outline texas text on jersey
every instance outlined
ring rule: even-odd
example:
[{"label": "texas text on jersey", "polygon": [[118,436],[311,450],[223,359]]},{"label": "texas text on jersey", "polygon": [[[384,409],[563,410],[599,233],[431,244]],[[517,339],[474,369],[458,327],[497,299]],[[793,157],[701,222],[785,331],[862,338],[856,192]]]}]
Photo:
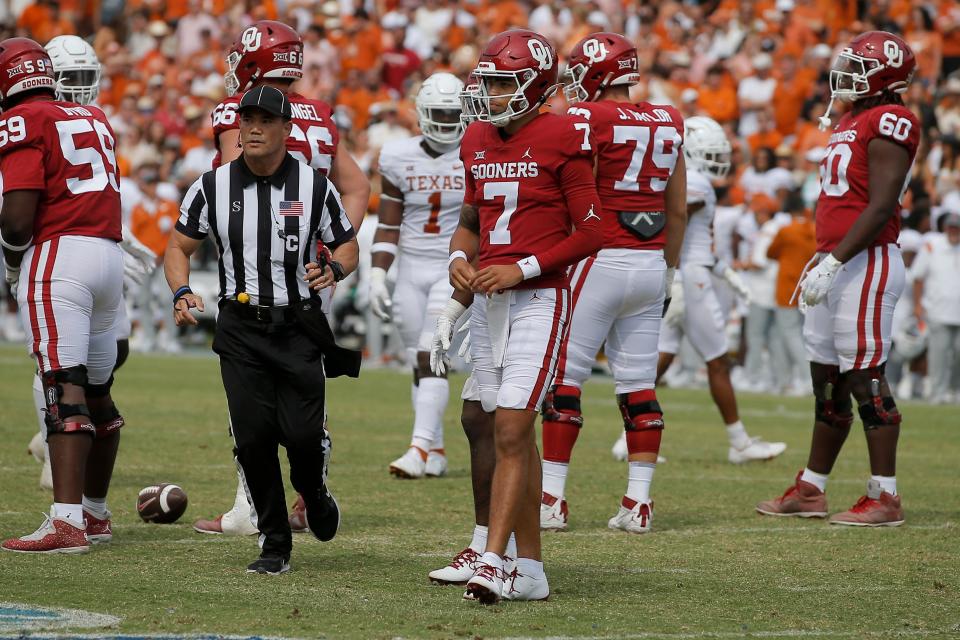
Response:
[{"label": "texas text on jersey", "polygon": [[114,133],[106,117],[101,110],[93,106],[81,106],[74,103],[27,99],[5,112],[0,122],[0,172],[3,176],[4,190],[36,190],[41,192],[34,224],[33,244],[38,245],[50,239],[65,235],[86,236],[122,240],[118,176]]},{"label": "texas text on jersey", "polygon": [[[830,252],[836,247],[869,203],[869,170],[868,147],[871,140],[881,138],[902,146],[908,151],[912,164],[919,144],[920,124],[915,115],[904,106],[891,104],[874,107],[854,115],[849,112],[843,116],[830,137],[826,152],[820,164],[821,190],[816,209],[817,252]],[[870,246],[879,246],[897,242],[900,229],[899,205],[898,209]]]},{"label": "texas text on jersey", "polygon": [[541,275],[521,282],[517,288],[563,287],[567,285],[566,264],[558,265],[549,252],[571,234],[571,214],[576,218],[578,227],[599,223],[601,216],[597,205],[591,205],[586,212],[568,212],[569,188],[584,178],[579,173],[581,164],[593,162],[593,139],[589,124],[569,116],[544,113],[535,118],[515,134],[505,139],[495,125],[477,121],[468,127],[461,145],[461,155],[466,171],[465,204],[475,205],[479,211],[480,229],[479,267],[513,263],[534,254],[540,263]]},{"label": "texas text on jersey", "polygon": [[[332,111],[329,105],[321,101],[310,99],[296,93],[291,92],[286,94],[290,102],[292,114],[292,130],[287,142],[287,149],[293,157],[326,174],[330,171],[337,147],[339,138],[338,130],[332,119]],[[226,131],[239,129],[239,120],[237,110],[242,94],[237,94],[227,98],[216,107],[212,113],[213,130],[217,153],[212,167],[219,167],[221,163],[220,135]]]},{"label": "texas text on jersey", "polygon": [[423,149],[423,136],[417,136],[412,138],[387,142],[380,152],[379,169],[382,176],[403,193],[403,214],[400,233],[399,248],[403,253],[447,262],[450,239],[458,223],[464,188],[464,166],[459,156],[459,147],[434,158]]},{"label": "texas text on jersey", "polygon": [[[568,113],[589,122],[597,145],[597,188],[603,207],[604,248],[662,249],[665,245],[665,192],[668,181],[674,170],[683,141],[683,118],[674,107],[661,105],[621,103],[606,100],[598,102],[582,102],[569,109]],[[643,235],[638,235],[621,224],[620,218],[633,224]]]}]

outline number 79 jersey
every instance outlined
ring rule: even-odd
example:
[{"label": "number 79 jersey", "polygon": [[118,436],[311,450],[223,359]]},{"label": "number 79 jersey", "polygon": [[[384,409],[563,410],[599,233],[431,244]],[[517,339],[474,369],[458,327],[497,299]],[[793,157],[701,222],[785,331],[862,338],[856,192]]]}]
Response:
[{"label": "number 79 jersey", "polygon": [[3,113],[0,119],[0,169],[4,193],[19,190],[40,191],[40,197],[34,223],[32,244],[37,245],[54,238],[71,235],[121,240],[121,219],[119,186],[114,133],[102,111],[96,107],[49,100],[34,100],[21,103]]},{"label": "number 79 jersey", "polygon": [[[816,208],[816,236],[818,252],[830,252],[837,246],[869,203],[869,170],[868,147],[871,140],[880,138],[902,146],[907,150],[912,164],[919,144],[920,126],[915,115],[902,105],[881,105],[856,114],[849,112],[842,116],[829,139],[825,154],[820,164],[821,190]],[[898,203],[897,210],[871,245],[878,246],[897,242],[900,230],[900,207]],[[904,191],[911,176],[909,171],[904,186]]]},{"label": "number 79 jersey", "polygon": [[[339,134],[336,126],[333,122],[331,107],[324,102],[307,98],[299,94],[291,92],[286,94],[290,102],[292,114],[292,130],[287,142],[287,149],[293,157],[321,171],[325,175],[329,174],[339,141]],[[243,94],[238,94],[227,98],[216,107],[211,115],[215,145],[217,146],[217,153],[213,162],[213,169],[222,165],[219,138],[225,131],[239,129],[239,115],[237,111]]]},{"label": "number 79 jersey", "polygon": [[449,252],[449,242],[457,226],[464,195],[464,167],[459,155],[459,147],[437,157],[430,156],[423,147],[423,136],[418,136],[411,138],[387,142],[382,147],[379,160],[379,172],[404,195],[403,210],[399,244],[399,249],[403,254],[446,262]]}]

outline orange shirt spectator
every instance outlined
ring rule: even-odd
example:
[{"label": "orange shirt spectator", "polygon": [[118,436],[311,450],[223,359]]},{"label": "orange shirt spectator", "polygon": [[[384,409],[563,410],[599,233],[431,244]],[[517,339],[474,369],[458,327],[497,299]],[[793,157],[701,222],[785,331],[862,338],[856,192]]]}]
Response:
[{"label": "orange shirt spectator", "polygon": [[705,82],[702,86],[697,87],[698,93],[698,107],[717,122],[727,122],[735,120],[739,114],[739,109],[736,89],[731,82],[727,82],[721,69],[716,68],[708,70]]},{"label": "orange shirt spectator", "polygon": [[27,6],[21,14],[17,22],[18,27],[26,30],[31,38],[41,43],[46,43],[55,36],[73,33],[74,29],[72,24],[61,15],[58,3],[48,1],[35,3]]},{"label": "orange shirt spectator", "polygon": [[767,257],[779,262],[775,294],[776,304],[781,307],[796,306],[796,301],[791,304],[790,299],[805,266],[816,251],[815,225],[808,211],[794,216],[793,221],[779,230],[767,250]]},{"label": "orange shirt spectator", "polygon": [[363,14],[348,21],[344,29],[329,33],[328,39],[340,51],[340,79],[345,79],[350,70],[367,71],[376,69],[381,57],[383,48],[382,37],[382,30],[375,24],[365,18]]},{"label": "orange shirt spectator", "polygon": [[487,32],[492,36],[513,27],[525,27],[527,20],[527,13],[524,7],[514,0],[507,0],[500,2],[494,1],[488,3],[478,14],[478,20],[485,28]]},{"label": "orange shirt spectator", "polygon": [[135,205],[131,213],[130,228],[133,233],[140,241],[154,252],[159,258],[163,256],[172,230],[180,214],[178,205],[172,201],[159,199],[152,203],[144,201]]}]

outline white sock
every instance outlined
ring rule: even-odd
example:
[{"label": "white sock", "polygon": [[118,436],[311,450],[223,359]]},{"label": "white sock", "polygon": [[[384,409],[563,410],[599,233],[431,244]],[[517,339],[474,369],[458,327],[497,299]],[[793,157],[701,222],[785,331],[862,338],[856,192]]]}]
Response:
[{"label": "white sock", "polygon": [[812,471],[808,468],[804,468],[800,479],[817,487],[821,492],[825,492],[826,487],[829,476],[828,474],[822,474]]},{"label": "white sock", "polygon": [[411,383],[411,405],[414,410],[416,409],[416,402],[418,391],[418,387],[416,383]]},{"label": "white sock", "polygon": [[544,460],[542,464],[542,490],[547,493],[559,499],[563,498],[568,470],[569,465],[566,463],[552,462]]},{"label": "white sock", "polygon": [[413,432],[413,440],[415,444],[418,440],[426,443],[422,448],[426,451],[433,447],[439,432],[442,432],[442,421],[449,397],[449,382],[443,378],[429,377],[420,379],[414,408],[415,414]]},{"label": "white sock", "polygon": [[727,425],[726,429],[729,441],[732,446],[738,449],[743,449],[749,445],[749,437],[742,422],[738,420],[737,422]]},{"label": "white sock", "polygon": [[38,421],[39,432],[43,435],[46,460],[50,460],[49,453],[49,446],[46,441],[46,428],[45,413],[46,407],[45,396],[41,379],[38,373],[33,378],[33,396],[35,409]]},{"label": "white sock", "polygon": [[504,567],[504,562],[501,556],[493,552],[487,551],[482,556],[480,562],[487,564],[502,571]]},{"label": "white sock", "polygon": [[517,569],[520,574],[535,578],[540,578],[544,576],[543,562],[527,558],[517,558]]},{"label": "white sock", "polygon": [[516,538],[514,533],[511,533],[506,546],[505,555],[513,558],[517,558],[517,553]]},{"label": "white sock", "polygon": [[488,534],[488,527],[481,525],[475,525],[475,527],[472,540],[469,547],[477,553],[482,554],[485,550]]},{"label": "white sock", "polygon": [[879,484],[882,490],[892,495],[897,495],[897,485],[895,476],[887,476],[871,475],[871,479]]},{"label": "white sock", "polygon": [[98,519],[104,519],[108,517],[109,513],[107,506],[107,502],[106,498],[90,498],[84,494],[82,497],[82,508]]},{"label": "white sock", "polygon": [[640,462],[629,462],[628,467],[628,484],[626,492],[627,497],[640,503],[648,503],[650,500],[650,489],[656,466],[656,463]]},{"label": "white sock", "polygon": [[54,502],[54,514],[56,517],[65,518],[75,523],[83,523],[83,508],[81,504],[74,504],[58,503]]}]

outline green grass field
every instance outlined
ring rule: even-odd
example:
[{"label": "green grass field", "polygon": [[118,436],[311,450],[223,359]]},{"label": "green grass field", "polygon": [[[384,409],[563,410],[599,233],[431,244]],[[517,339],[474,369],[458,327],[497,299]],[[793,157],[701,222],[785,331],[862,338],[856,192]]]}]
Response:
[{"label": "green grass field", "polygon": [[[367,370],[359,381],[335,381],[327,386],[334,444],[330,486],[341,503],[344,523],[336,540],[323,545],[308,535],[296,536],[291,573],[278,577],[245,575],[244,568],[257,554],[255,540],[198,535],[191,530],[192,519],[214,515],[232,504],[236,481],[217,362],[211,357],[134,355],[118,376],[114,396],[127,421],[111,495],[115,541],[84,556],[34,556],[0,553],[0,601],[75,608],[119,616],[123,633],[202,633],[344,638],[647,637],[823,637],[960,636],[960,504],[957,499],[960,420],[958,409],[905,404],[899,475],[907,517],[904,528],[881,530],[830,528],[823,522],[762,518],[753,512],[755,502],[781,492],[805,462],[813,400],[742,395],[742,416],[751,433],[789,442],[788,452],[775,461],[737,468],[726,462],[726,438],[706,391],[662,391],[666,423],[663,453],[669,460],[657,470],[655,533],[639,537],[605,529],[625,486],[625,468],[608,454],[621,425],[608,379],[589,383],[584,395],[586,425],[574,455],[568,493],[572,520],[569,532],[544,536],[544,557],[553,593],[548,603],[508,603],[489,609],[461,600],[461,589],[430,586],[425,575],[468,544],[472,523],[467,447],[459,425],[459,402],[451,402],[446,419],[450,475],[441,480],[401,481],[388,477],[387,464],[407,446],[411,418],[408,377],[395,372]],[[25,452],[35,424],[30,400],[31,362],[19,348],[0,348],[0,435],[7,444],[0,453],[0,536],[32,532],[52,498],[37,485],[39,467]],[[144,525],[134,512],[138,489],[161,480],[181,484],[191,498],[187,514],[175,525]],[[856,427],[830,482],[830,510],[845,510],[863,493],[868,471],[863,438]]]}]

